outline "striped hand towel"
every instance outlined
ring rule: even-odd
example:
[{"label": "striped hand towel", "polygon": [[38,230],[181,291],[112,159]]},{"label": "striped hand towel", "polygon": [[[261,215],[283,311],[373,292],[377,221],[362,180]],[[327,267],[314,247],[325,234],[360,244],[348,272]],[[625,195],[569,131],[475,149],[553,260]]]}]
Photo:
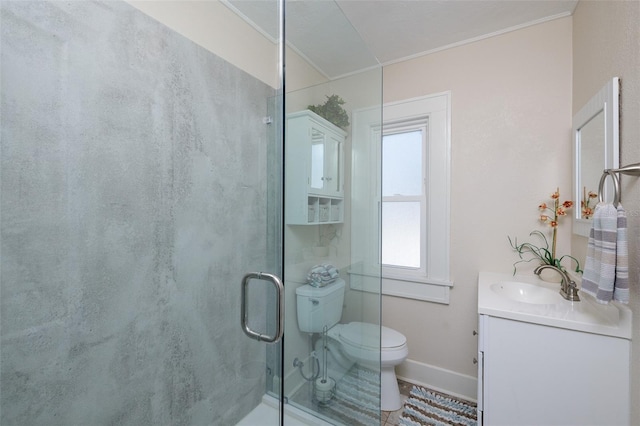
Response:
[{"label": "striped hand towel", "polygon": [[617,212],[617,228],[616,277],[614,287],[613,299],[617,301],[625,304],[629,302],[629,276],[627,232],[627,219],[625,211],[620,202],[618,203]]},{"label": "striped hand towel", "polygon": [[586,263],[582,281],[582,291],[594,296],[599,303],[608,303],[611,299],[627,304],[629,297],[628,264],[628,257],[626,223],[626,213],[620,203],[617,208],[610,204],[599,203],[596,207],[593,218],[593,222],[588,243]]}]

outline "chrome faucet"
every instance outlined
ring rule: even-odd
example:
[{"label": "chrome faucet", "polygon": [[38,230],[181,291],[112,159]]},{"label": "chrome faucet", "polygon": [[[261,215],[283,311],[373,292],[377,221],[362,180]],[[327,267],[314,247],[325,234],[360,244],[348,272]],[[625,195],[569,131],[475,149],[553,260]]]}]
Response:
[{"label": "chrome faucet", "polygon": [[553,269],[560,274],[562,278],[560,294],[566,299],[570,301],[580,301],[578,294],[578,290],[576,284],[569,276],[565,271],[558,267],[553,265],[545,264],[537,267],[534,271],[535,274],[539,276],[542,270],[549,268]]}]

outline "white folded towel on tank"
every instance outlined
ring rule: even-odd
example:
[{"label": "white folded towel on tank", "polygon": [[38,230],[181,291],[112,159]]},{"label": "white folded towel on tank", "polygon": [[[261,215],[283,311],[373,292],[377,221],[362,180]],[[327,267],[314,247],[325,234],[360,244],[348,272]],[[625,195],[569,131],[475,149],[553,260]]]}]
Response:
[{"label": "white folded towel on tank", "polygon": [[333,282],[338,278],[339,274],[337,269],[335,266],[328,264],[315,265],[317,266],[312,267],[307,276],[307,282],[311,285],[317,287],[322,287]]}]

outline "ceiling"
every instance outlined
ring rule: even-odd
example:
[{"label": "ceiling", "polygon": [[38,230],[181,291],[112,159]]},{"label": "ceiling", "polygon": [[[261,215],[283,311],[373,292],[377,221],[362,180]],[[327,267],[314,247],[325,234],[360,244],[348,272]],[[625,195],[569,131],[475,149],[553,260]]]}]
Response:
[{"label": "ceiling", "polygon": [[[571,15],[579,0],[338,0],[334,1],[318,0],[293,0],[286,3],[286,33],[289,46],[302,55],[328,78],[333,79],[381,64],[389,64],[477,40],[548,20]],[[278,39],[277,2],[258,0],[225,0],[227,5],[244,19],[274,41]]]}]

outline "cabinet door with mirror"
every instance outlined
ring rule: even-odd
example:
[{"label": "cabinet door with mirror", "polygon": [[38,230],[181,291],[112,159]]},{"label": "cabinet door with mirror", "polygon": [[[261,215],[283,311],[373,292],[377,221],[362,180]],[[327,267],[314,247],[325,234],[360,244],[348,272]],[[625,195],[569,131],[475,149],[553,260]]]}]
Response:
[{"label": "cabinet door with mirror", "polygon": [[[588,237],[591,226],[593,210],[598,201],[598,187],[604,169],[619,168],[619,80],[616,76],[597,93],[590,100],[574,117],[573,122],[574,144],[574,168],[573,189],[574,199],[579,206],[573,210],[573,233]],[[603,200],[611,201],[613,194],[612,184],[609,179],[603,189]]]},{"label": "cabinet door with mirror", "polygon": [[341,153],[344,137],[337,135],[332,132],[327,132],[327,128],[321,128],[312,123],[310,131],[311,135],[311,169],[309,185],[309,192],[320,195],[339,196],[343,195],[343,186],[342,177],[343,161]]}]

